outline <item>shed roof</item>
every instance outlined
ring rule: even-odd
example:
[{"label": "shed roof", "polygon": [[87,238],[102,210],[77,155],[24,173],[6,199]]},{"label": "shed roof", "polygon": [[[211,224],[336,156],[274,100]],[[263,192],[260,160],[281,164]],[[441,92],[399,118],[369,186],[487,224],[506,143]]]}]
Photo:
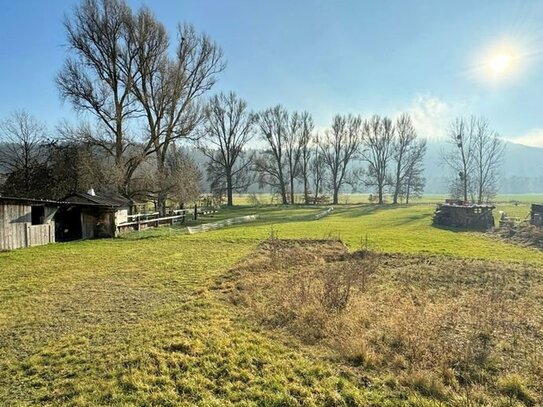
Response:
[{"label": "shed roof", "polygon": [[113,207],[131,206],[134,202],[130,199],[118,194],[96,194],[92,195],[88,193],[75,193],[63,199],[66,201],[71,202],[77,202],[78,198],[93,204],[103,205]]},{"label": "shed roof", "polygon": [[14,197],[0,196],[0,203],[14,203],[32,205],[59,206],[68,206],[66,205],[75,206],[81,206],[104,207],[110,207],[111,205],[100,204],[88,202],[89,203],[82,202],[58,201],[52,200],[38,199],[19,197]]}]

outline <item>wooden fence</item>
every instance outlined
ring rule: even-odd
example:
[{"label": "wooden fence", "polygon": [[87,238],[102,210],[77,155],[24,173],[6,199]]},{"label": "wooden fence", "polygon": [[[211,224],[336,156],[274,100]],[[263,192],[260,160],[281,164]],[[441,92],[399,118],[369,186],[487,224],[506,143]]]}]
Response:
[{"label": "wooden fence", "polygon": [[232,218],[223,220],[218,222],[208,223],[192,227],[187,227],[187,231],[191,234],[222,228],[222,227],[237,224],[253,221],[257,219],[258,215],[247,215],[247,216]]},{"label": "wooden fence", "polygon": [[172,216],[160,217],[158,212],[147,214],[141,214],[129,215],[129,219],[136,219],[131,221],[122,223],[117,226],[117,233],[120,234],[130,231],[145,229],[151,227],[157,227],[165,225],[173,225],[177,223],[182,223],[186,220],[187,210],[176,210]]}]

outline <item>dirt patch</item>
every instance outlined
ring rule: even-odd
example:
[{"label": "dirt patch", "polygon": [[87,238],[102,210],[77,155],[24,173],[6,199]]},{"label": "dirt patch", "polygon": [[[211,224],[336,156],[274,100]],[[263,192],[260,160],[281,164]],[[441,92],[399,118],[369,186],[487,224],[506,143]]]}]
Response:
[{"label": "dirt patch", "polygon": [[372,384],[404,389],[453,404],[464,399],[464,405],[502,404],[512,401],[532,406],[543,400],[543,390],[537,385],[543,382],[543,273],[534,266],[442,257],[375,253],[365,250],[352,253],[339,241],[282,240],[274,239],[262,243],[255,252],[219,281],[217,287],[229,301],[255,322],[267,328],[294,336],[306,344],[324,346],[338,363],[362,371],[371,377]]}]

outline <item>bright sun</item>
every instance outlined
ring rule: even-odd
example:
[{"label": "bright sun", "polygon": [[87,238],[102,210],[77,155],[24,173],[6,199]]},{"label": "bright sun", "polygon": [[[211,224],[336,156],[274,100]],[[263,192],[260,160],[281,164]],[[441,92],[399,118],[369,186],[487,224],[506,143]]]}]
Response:
[{"label": "bright sun", "polygon": [[513,55],[509,52],[500,52],[491,56],[488,62],[488,66],[491,72],[496,76],[501,76],[505,74],[512,69],[513,61]]}]

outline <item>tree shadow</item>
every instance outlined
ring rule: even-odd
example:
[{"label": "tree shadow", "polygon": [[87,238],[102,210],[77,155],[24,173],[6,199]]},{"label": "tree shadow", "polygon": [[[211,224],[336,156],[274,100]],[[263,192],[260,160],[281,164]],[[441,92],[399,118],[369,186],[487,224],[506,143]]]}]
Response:
[{"label": "tree shadow", "polygon": [[483,234],[487,232],[489,230],[482,228],[469,228],[455,227],[443,225],[432,223],[431,225],[433,228],[452,232],[457,233],[479,233]]}]

